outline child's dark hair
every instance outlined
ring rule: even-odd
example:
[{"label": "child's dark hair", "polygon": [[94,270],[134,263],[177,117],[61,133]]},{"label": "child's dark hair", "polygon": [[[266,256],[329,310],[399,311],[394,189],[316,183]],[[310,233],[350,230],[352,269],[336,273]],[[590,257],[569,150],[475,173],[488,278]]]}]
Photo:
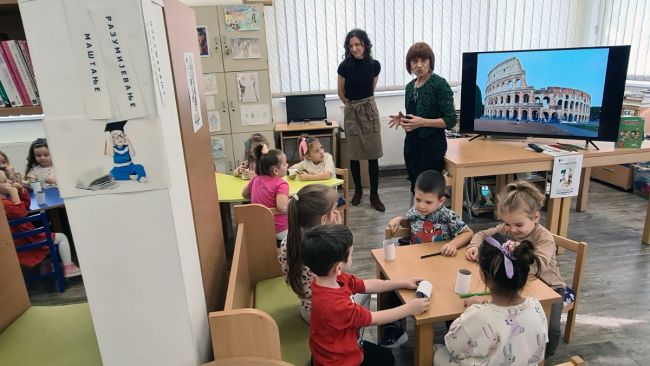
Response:
[{"label": "child's dark hair", "polygon": [[418,176],[415,184],[415,188],[425,193],[430,193],[435,194],[439,197],[443,197],[445,194],[445,190],[446,182],[444,176],[440,172],[433,170],[426,170]]},{"label": "child's dark hair", "polygon": [[[10,164],[9,158],[8,157],[4,152],[0,150],[0,157],[1,155],[4,159],[6,163],[6,164]],[[0,168],[2,170],[6,169],[4,168]]]},{"label": "child's dark hair", "polygon": [[256,146],[263,144],[268,144],[267,140],[266,140],[265,136],[259,133],[253,133],[249,138],[244,144],[245,150],[245,154],[244,159],[247,160],[254,156],[253,151]]},{"label": "child's dark hair", "polygon": [[300,149],[299,154],[301,158],[306,155],[308,154],[311,149],[313,144],[319,142],[319,141],[316,137],[312,137],[306,134],[302,134],[298,148]]},{"label": "child's dark hair", "polygon": [[350,51],[349,46],[350,39],[354,37],[358,38],[364,47],[364,60],[368,61],[372,59],[372,43],[369,38],[366,32],[363,30],[355,28],[348,32],[345,39],[344,46],[345,53],[344,54],[344,60],[349,61],[353,60],[354,58]]},{"label": "child's dark hair", "polygon": [[37,165],[36,159],[34,151],[37,148],[44,147],[48,147],[47,140],[44,138],[37,138],[31,145],[29,149],[29,151],[27,159],[27,164],[25,174],[26,176],[32,168]]},{"label": "child's dark hair", "polygon": [[272,175],[272,169],[279,165],[280,161],[279,157],[284,153],[280,150],[270,149],[264,155],[263,150],[268,147],[264,144],[260,144],[254,148],[254,154],[256,161],[255,171],[256,175],[265,175],[269,176]]},{"label": "child's dark hair", "polygon": [[304,264],[310,268],[312,272],[318,276],[327,276],[332,268],[337,263],[347,261],[353,241],[353,237],[352,232],[344,225],[339,224],[335,225],[329,225],[317,226],[304,232],[302,243],[303,249],[302,257]]},{"label": "child's dark hair", "polygon": [[295,197],[290,199],[288,207],[289,225],[287,239],[286,243],[288,272],[287,277],[287,281],[295,293],[302,298],[304,295],[301,278],[303,265],[302,254],[302,231],[319,225],[321,217],[330,213],[334,205],[337,201],[337,194],[335,190],[322,184],[312,184],[299,190]]},{"label": "child's dark hair", "polygon": [[[538,257],[535,253],[534,246],[530,241],[525,240],[513,249],[512,256],[513,274],[512,278],[508,278],[504,264],[504,255],[500,249],[484,241],[480,247],[478,261],[486,282],[491,292],[506,297],[512,298],[518,294],[521,289],[525,286],[530,271],[531,265],[536,264],[537,271],[536,276],[539,276],[540,261]],[[502,246],[508,239],[503,235],[497,233],[491,236]]]}]

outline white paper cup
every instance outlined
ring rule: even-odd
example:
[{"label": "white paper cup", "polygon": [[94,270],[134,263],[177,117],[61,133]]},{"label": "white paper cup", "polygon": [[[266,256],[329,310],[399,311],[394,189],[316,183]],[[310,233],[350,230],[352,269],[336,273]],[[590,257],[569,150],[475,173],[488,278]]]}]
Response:
[{"label": "white paper cup", "polygon": [[36,192],[36,200],[38,205],[43,205],[45,202],[45,193],[42,191],[38,191],[40,192]]},{"label": "white paper cup", "polygon": [[424,280],[420,281],[420,282],[416,291],[416,298],[425,298],[430,299],[430,298],[432,291],[432,283],[428,281]]},{"label": "white paper cup", "polygon": [[464,269],[460,269],[458,272],[454,291],[459,294],[464,294],[469,293],[471,280],[471,271]]},{"label": "white paper cup", "polygon": [[296,176],[297,172],[297,169],[288,169],[288,173],[290,177]]},{"label": "white paper cup", "polygon": [[41,183],[37,181],[35,182],[30,183],[31,188],[33,192],[41,192],[42,190]]},{"label": "white paper cup", "polygon": [[385,260],[390,261],[395,260],[396,255],[395,252],[395,245],[391,239],[387,239],[383,241],[383,245],[384,253]]}]

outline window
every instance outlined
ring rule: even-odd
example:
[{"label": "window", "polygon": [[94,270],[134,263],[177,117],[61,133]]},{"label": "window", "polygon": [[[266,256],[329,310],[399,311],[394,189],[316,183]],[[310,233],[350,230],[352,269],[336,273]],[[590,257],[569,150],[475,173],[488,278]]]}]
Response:
[{"label": "window", "polygon": [[[650,0],[634,0],[614,2],[604,0],[542,1],[494,0],[274,0],[272,6],[264,7],[272,94],[277,96],[291,93],[308,92],[335,92],[337,88],[337,68],[344,54],[343,43],[346,33],[356,27],[366,30],[373,44],[373,56],[383,64],[377,87],[381,90],[400,90],[413,78],[405,71],[405,53],[414,42],[425,41],[433,48],[436,57],[435,72],[448,80],[452,85],[461,82],[462,52],[520,49],[557,48],[612,44],[632,44],[629,73],[631,77],[650,81]],[[594,33],[586,30],[591,28],[598,30]]]}]

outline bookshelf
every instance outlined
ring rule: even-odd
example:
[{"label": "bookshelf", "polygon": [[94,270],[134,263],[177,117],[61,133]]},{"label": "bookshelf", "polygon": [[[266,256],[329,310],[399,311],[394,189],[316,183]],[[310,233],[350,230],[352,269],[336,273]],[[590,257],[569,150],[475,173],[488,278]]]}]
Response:
[{"label": "bookshelf", "polygon": [[[17,0],[0,0],[0,33],[8,34],[7,35],[9,39],[25,39],[25,34]],[[0,108],[0,117],[20,116],[31,115],[39,115],[43,113],[42,106],[29,106],[27,107],[6,107]]]}]

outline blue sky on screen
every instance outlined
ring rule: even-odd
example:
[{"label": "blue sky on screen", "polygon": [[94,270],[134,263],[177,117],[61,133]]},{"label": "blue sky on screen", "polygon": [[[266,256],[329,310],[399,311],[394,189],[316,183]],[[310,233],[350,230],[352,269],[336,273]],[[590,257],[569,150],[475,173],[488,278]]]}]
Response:
[{"label": "blue sky on screen", "polygon": [[591,95],[591,106],[601,106],[609,50],[605,47],[596,49],[551,50],[492,53],[479,54],[477,61],[477,82],[484,98],[486,94],[485,92],[487,76],[491,69],[500,62],[511,57],[518,57],[526,74],[527,85],[540,89],[549,86],[566,87],[581,90]]}]

